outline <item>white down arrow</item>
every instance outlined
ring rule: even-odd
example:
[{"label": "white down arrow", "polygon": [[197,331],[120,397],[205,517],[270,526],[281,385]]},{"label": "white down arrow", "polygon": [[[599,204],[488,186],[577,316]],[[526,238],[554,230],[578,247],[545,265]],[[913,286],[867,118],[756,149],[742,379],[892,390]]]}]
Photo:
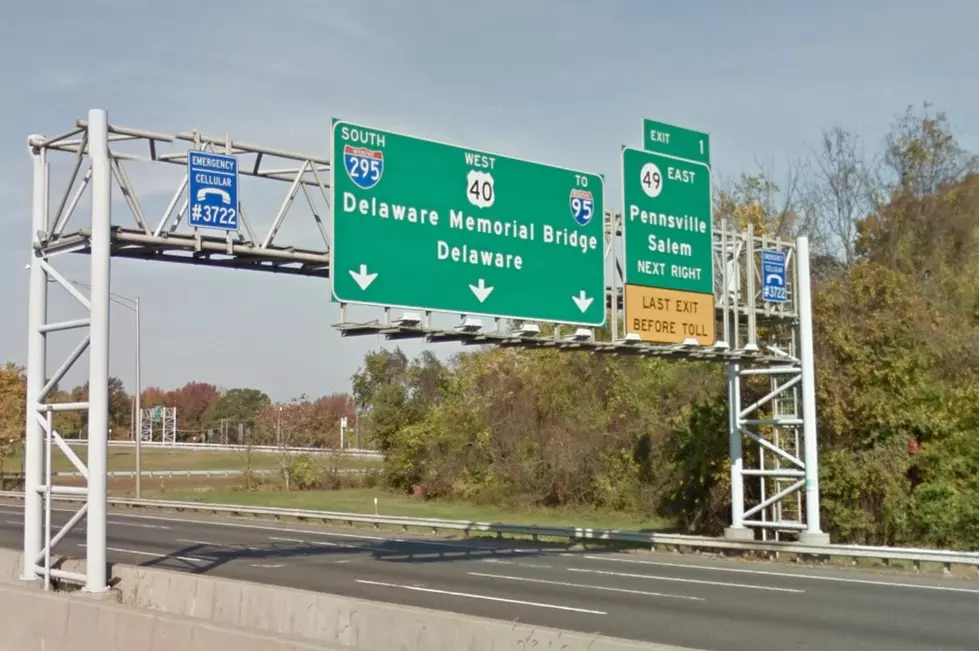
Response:
[{"label": "white down arrow", "polygon": [[484,302],[493,290],[493,287],[486,287],[484,279],[480,278],[477,285],[468,285],[473,292],[480,303]]},{"label": "white down arrow", "polygon": [[375,273],[367,274],[367,265],[361,264],[359,268],[359,273],[352,270],[349,272],[355,281],[362,290],[366,290],[369,286],[376,278],[379,274]]},{"label": "white down arrow", "polygon": [[578,296],[572,296],[573,301],[575,302],[578,307],[584,314],[587,310],[595,298],[592,297],[587,297],[585,292],[583,289]]}]

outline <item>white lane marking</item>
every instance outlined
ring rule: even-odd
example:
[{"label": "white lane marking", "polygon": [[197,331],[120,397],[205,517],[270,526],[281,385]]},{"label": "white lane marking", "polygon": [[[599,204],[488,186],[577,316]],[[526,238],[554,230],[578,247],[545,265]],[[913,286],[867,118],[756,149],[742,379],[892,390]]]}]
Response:
[{"label": "white lane marking", "polygon": [[[148,520],[173,523],[190,524],[201,526],[216,526],[261,531],[269,531],[285,533],[297,533],[318,536],[340,537],[381,541],[390,540],[390,537],[375,536],[305,529],[296,529],[258,525],[234,522],[225,522],[213,520],[176,518],[142,515],[112,513],[113,516],[131,519]],[[57,508],[51,510],[57,512],[68,512],[73,513],[77,510]]]},{"label": "white lane marking", "polygon": [[221,547],[232,547],[231,545],[227,545],[223,544],[205,541],[189,539],[176,539],[176,542],[179,542],[204,546]]},{"label": "white lane marking", "polygon": [[512,561],[497,559],[483,559],[482,562],[494,564],[513,565],[530,568],[539,569],[554,569],[552,565],[532,563],[519,561]]},{"label": "white lane marking", "polygon": [[903,583],[865,579],[798,574],[793,573],[739,568],[728,568],[643,560],[593,556],[581,556],[586,559],[681,568],[723,572],[751,574],[784,578],[801,579],[885,586],[940,591],[970,593],[979,594],[979,589],[961,588]]},{"label": "white lane marking", "polygon": [[300,539],[278,537],[270,536],[269,540],[281,542],[288,542],[296,544],[319,546],[341,549],[350,549],[369,552],[374,552],[379,550],[373,548],[327,541],[308,541]]},{"label": "white lane marking", "polygon": [[176,539],[175,542],[183,543],[202,546],[229,549],[243,549],[249,551],[262,551],[262,549],[257,547],[240,544],[232,544],[218,543],[206,541],[190,539]]},{"label": "white lane marking", "polygon": [[479,599],[521,605],[600,615],[606,615],[606,612],[538,602],[533,602],[466,593],[447,591],[430,588],[356,579],[357,583],[393,588],[399,588],[408,590],[452,596]]},{"label": "white lane marking", "polygon": [[[440,541],[430,541],[423,539],[408,539],[335,532],[265,526],[244,523],[209,520],[129,514],[112,514],[117,517],[206,526],[217,526],[259,531],[270,531],[284,533],[306,534],[316,536],[349,538],[365,540],[388,541],[392,540],[427,545],[456,546],[476,550],[498,551],[501,553],[554,554],[559,552],[547,550],[523,549],[515,549],[471,546],[460,543],[452,543]],[[70,509],[52,509],[53,511],[70,512],[75,513]],[[299,539],[291,542],[305,542]],[[22,513],[22,509],[14,513]],[[561,555],[575,556],[565,553]]]},{"label": "white lane marking", "polygon": [[496,548],[483,546],[469,545],[462,543],[456,543],[440,541],[427,541],[427,540],[396,538],[394,542],[434,546],[439,546],[453,548],[464,549],[474,551],[496,551]]},{"label": "white lane marking", "polygon": [[108,520],[107,523],[111,525],[119,526],[140,527],[138,528],[154,529],[169,530],[172,528],[164,525],[156,525],[136,523],[131,523],[123,522],[115,520]]},{"label": "white lane marking", "polygon": [[[167,526],[135,523],[130,523],[113,520],[107,520],[107,524],[117,526],[126,526],[150,529],[170,530],[172,528]],[[4,522],[10,525],[23,526],[23,520],[16,521],[12,520],[8,520]],[[52,523],[57,527],[59,523]]]},{"label": "white lane marking", "polygon": [[298,529],[268,526],[231,522],[225,522],[214,520],[201,520],[178,518],[162,518],[157,516],[135,515],[127,514],[121,517],[140,519],[144,519],[175,523],[190,524],[207,527],[214,526],[260,531],[270,531],[274,532],[304,534],[316,536],[341,537],[368,540],[386,541],[391,539],[385,537],[320,531],[305,529]]},{"label": "white lane marking", "polygon": [[316,546],[328,547],[345,550],[355,550],[373,553],[379,551],[383,551],[375,548],[325,541],[312,541],[309,544]]},{"label": "white lane marking", "polygon": [[575,588],[579,588],[646,596],[660,597],[700,601],[704,601],[705,599],[697,597],[645,591],[594,585],[574,583],[514,576],[484,573],[474,572],[468,572],[468,574],[473,576],[543,584]]},{"label": "white lane marking", "polygon": [[[498,552],[502,554],[510,553],[529,554],[558,554],[568,556],[578,555],[555,550],[524,548],[515,549],[504,547],[480,546],[440,541],[431,541],[423,539],[403,538],[397,538],[305,529],[297,529],[266,526],[234,522],[224,522],[212,520],[178,518],[131,514],[114,514],[115,517],[207,526],[218,526],[250,530],[305,534],[320,536],[348,538],[367,540],[404,542],[425,545],[450,546],[473,550],[481,550]],[[76,512],[70,509],[52,509],[53,511]],[[22,510],[11,513],[20,514]],[[304,542],[298,540],[294,542]]]},{"label": "white lane marking", "polygon": [[[191,557],[181,556],[175,556],[164,554],[153,553],[135,550],[111,547],[106,547],[106,550],[115,552],[163,559],[170,558],[174,558],[179,560],[198,563],[202,563],[206,562],[205,560]],[[83,548],[86,547],[86,543],[80,543],[78,546]]]},{"label": "white lane marking", "polygon": [[284,564],[251,564],[250,563],[251,567],[267,569],[276,569],[281,568],[285,566]]},{"label": "white lane marking", "polygon": [[415,544],[437,546],[452,547],[469,551],[488,552],[502,555],[515,554],[523,554],[554,555],[562,552],[554,550],[526,548],[513,548],[502,546],[489,546],[463,543],[440,541],[432,541],[420,539],[400,539],[394,539],[398,542],[405,542]]},{"label": "white lane marking", "polygon": [[[336,532],[328,532],[309,530],[296,530],[280,529],[280,531],[292,532],[293,531],[299,531],[316,535],[367,540],[375,540],[382,541],[391,540],[389,538],[378,536],[373,536],[358,534],[352,534]],[[244,525],[249,528],[253,525]]]},{"label": "white lane marking", "polygon": [[[520,553],[551,553],[561,556],[610,561],[661,565],[697,569],[776,576],[780,577],[839,582],[938,591],[979,594],[979,590],[975,589],[922,585],[861,579],[808,575],[735,568],[724,568],[634,560],[592,556],[581,556],[567,552],[540,550],[514,550]],[[119,517],[208,526],[217,526],[262,531],[273,531],[285,533],[298,533],[322,536],[332,536],[358,538],[368,540],[390,540],[385,537],[273,527],[241,523],[213,521],[128,514],[113,514]],[[23,509],[9,510],[0,507],[0,512],[15,515],[22,513]],[[7,520],[7,524],[23,526],[23,521]],[[56,512],[75,512],[74,509],[51,509]],[[304,542],[299,539],[291,542]]]},{"label": "white lane marking", "polygon": [[732,583],[671,577],[666,577],[653,575],[624,573],[578,568],[565,568],[572,572],[587,573],[628,578],[632,578],[707,585],[762,590],[793,593],[804,593],[805,591],[800,589],[784,588],[756,585]]}]

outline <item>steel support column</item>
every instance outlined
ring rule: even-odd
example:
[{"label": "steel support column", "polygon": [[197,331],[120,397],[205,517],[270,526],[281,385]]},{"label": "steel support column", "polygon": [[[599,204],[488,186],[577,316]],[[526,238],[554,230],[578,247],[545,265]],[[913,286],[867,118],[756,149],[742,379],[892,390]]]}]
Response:
[{"label": "steel support column", "polygon": [[108,417],[110,285],[111,168],[108,145],[108,122],[105,110],[94,109],[89,112],[88,131],[92,175],[91,186],[92,205],[91,228],[91,295],[91,334],[89,368],[88,459],[89,474],[86,559],[87,579],[85,588],[87,592],[99,593],[107,590],[106,539],[107,497]]},{"label": "steel support column", "polygon": [[743,454],[743,440],[739,425],[741,397],[740,367],[736,364],[728,364],[727,369],[728,403],[729,409],[729,442],[731,497],[731,525],[724,533],[725,537],[733,539],[753,539],[753,532],[744,526],[745,499],[744,495]]},{"label": "steel support column", "polygon": [[817,432],[812,317],[810,260],[808,238],[799,237],[796,244],[797,264],[796,280],[799,310],[799,349],[801,365],[802,387],[803,444],[805,467],[805,488],[806,532],[799,537],[801,541],[813,544],[827,544],[830,538],[820,530],[820,506],[818,472]]},{"label": "steel support column", "polygon": [[43,329],[47,318],[47,275],[39,261],[43,255],[35,245],[41,234],[48,232],[47,202],[48,198],[48,170],[45,149],[36,147],[42,137],[31,136],[28,143],[33,159],[33,193],[29,290],[28,352],[27,360],[25,451],[25,483],[23,560],[22,579],[32,581],[37,579],[33,560],[42,553],[43,498],[40,493],[44,472],[44,449],[45,439],[36,407],[46,381],[46,336]]}]

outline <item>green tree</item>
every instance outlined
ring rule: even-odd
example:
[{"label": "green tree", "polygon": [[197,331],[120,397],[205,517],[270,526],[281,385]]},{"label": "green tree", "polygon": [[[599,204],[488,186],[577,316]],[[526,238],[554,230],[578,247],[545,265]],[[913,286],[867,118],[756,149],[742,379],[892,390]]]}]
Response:
[{"label": "green tree", "polygon": [[226,419],[235,423],[246,423],[251,422],[265,409],[271,404],[270,397],[260,390],[250,388],[233,388],[224,393],[217,401],[208,418],[212,421],[218,421]]},{"label": "green tree", "polygon": [[386,451],[390,449],[398,433],[404,428],[421,420],[430,408],[439,402],[446,385],[448,370],[432,352],[426,351],[411,363],[399,348],[394,351],[380,351],[368,353],[363,366],[353,377],[353,392],[357,407],[361,410],[362,431],[366,430],[380,450]]}]

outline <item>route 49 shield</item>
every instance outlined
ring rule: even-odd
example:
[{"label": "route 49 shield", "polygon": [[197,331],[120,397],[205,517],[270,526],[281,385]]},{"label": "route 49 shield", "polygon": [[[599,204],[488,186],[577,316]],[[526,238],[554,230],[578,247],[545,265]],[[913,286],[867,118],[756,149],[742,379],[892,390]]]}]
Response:
[{"label": "route 49 shield", "polygon": [[367,190],[373,188],[380,180],[383,170],[383,151],[373,150],[361,147],[355,147],[349,144],[344,146],[343,158],[346,171],[352,182],[362,189]]}]

